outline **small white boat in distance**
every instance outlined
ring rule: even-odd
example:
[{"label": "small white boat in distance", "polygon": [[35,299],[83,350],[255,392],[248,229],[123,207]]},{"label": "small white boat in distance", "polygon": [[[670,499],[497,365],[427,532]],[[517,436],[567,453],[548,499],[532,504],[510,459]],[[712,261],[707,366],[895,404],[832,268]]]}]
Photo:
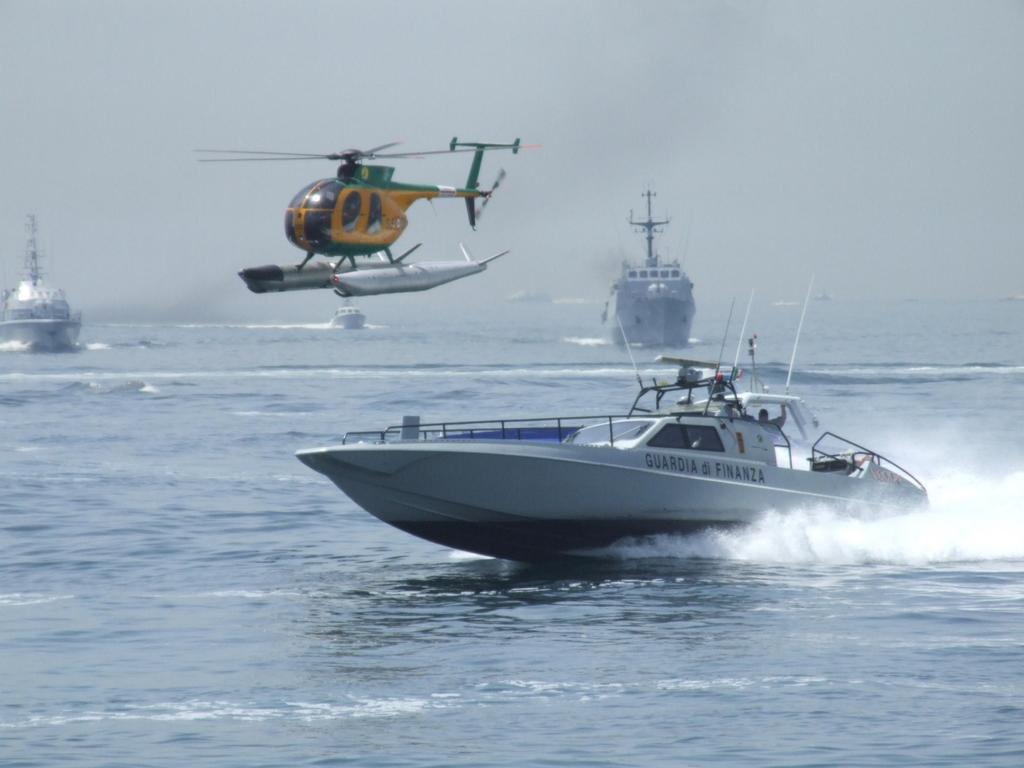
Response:
[{"label": "small white boat in distance", "polygon": [[332,327],[342,328],[350,330],[361,329],[365,326],[366,315],[356,307],[350,304],[347,300],[344,305],[337,309],[330,323]]},{"label": "small white boat in distance", "polygon": [[[627,415],[614,415],[420,424],[416,416],[377,432],[348,432],[341,445],[298,451],[298,459],[326,476],[366,511],[401,530],[448,547],[517,561],[537,561],[569,555],[589,555],[623,538],[675,534],[751,523],[768,510],[782,511],[818,505],[891,507],[925,504],[928,492],[913,475],[879,453],[827,431],[819,433],[817,421],[797,396],[737,391],[729,377],[682,364],[676,382],[644,384]],[[662,400],[671,393],[671,406],[662,408]],[[653,408],[640,407],[651,396]]]},{"label": "small white boat in distance", "polygon": [[27,345],[32,351],[66,351],[75,350],[81,326],[81,312],[72,312],[63,290],[50,287],[43,278],[43,271],[40,265],[41,255],[37,246],[37,232],[36,217],[29,214],[26,226],[28,234],[23,278],[16,289],[3,289],[0,293],[0,342],[17,342]]}]

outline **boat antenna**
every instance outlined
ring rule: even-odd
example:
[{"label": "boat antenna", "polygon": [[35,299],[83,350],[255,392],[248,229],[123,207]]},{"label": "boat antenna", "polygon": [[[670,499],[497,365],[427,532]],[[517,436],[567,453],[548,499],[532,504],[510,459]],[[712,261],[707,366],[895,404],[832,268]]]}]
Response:
[{"label": "boat antenna", "polygon": [[798,344],[807,307],[809,301],[814,280],[813,274],[810,280],[795,339],[785,386],[785,395],[789,393],[790,380],[792,373]]},{"label": "boat antenna", "polygon": [[738,340],[732,373],[733,378],[737,376],[738,365],[745,329],[748,321],[755,290],[752,288]]},{"label": "boat antenna", "polygon": [[[755,357],[757,345],[757,334],[754,332],[748,340],[748,351],[751,361],[751,376],[750,391],[754,392],[757,385],[756,366],[756,359]],[[766,391],[764,386],[762,383],[761,388],[762,392]]]},{"label": "boat antenna", "polygon": [[638,383],[641,387],[643,386],[640,373],[634,357],[632,353],[628,339],[620,318],[616,315],[616,319],[623,337],[624,345],[633,367]]},{"label": "boat antenna", "polygon": [[718,375],[720,371],[722,357],[730,326],[735,304],[735,296],[732,300],[724,334],[714,374],[712,378],[712,388],[705,406],[704,415],[706,415],[710,406],[711,399],[711,395],[714,391],[714,386],[717,381]]}]

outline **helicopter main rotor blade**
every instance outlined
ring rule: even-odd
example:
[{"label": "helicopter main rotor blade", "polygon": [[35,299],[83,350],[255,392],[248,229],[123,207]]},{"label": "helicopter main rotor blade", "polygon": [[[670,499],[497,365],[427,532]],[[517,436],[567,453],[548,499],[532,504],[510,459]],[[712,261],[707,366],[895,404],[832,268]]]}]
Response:
[{"label": "helicopter main rotor blade", "polygon": [[371,158],[376,155],[377,152],[392,147],[397,146],[403,142],[400,141],[396,141],[388,143],[360,152],[363,156]]},{"label": "helicopter main rotor blade", "polygon": [[[243,155],[247,157],[223,158],[199,158],[199,162],[222,162],[239,161],[323,159],[334,161],[384,158],[386,159],[419,158],[431,155],[442,155],[503,149],[512,149],[512,146],[475,147],[458,147],[454,149],[430,150],[411,152],[397,152],[389,153],[381,151],[398,145],[402,142],[395,141],[380,145],[367,150],[351,149],[329,153],[303,153],[271,151],[221,149],[194,149],[198,153],[211,153],[223,155]],[[532,149],[540,145],[519,145],[517,149]]]},{"label": "helicopter main rotor blade", "polygon": [[316,158],[323,159],[329,156],[325,154],[284,152],[274,151],[229,150],[231,149],[195,149],[193,152],[227,154],[262,155],[268,155],[284,157],[309,158]]},{"label": "helicopter main rotor blade", "polygon": [[237,162],[260,161],[282,161],[305,160],[323,160],[324,156],[303,156],[301,157],[256,157],[234,158],[197,158],[198,162]]}]

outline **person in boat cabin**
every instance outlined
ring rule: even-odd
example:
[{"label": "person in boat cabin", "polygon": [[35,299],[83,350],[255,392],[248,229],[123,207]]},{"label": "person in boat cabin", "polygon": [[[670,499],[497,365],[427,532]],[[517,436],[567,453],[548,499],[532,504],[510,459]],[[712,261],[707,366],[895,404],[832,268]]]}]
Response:
[{"label": "person in boat cabin", "polygon": [[782,405],[780,416],[773,418],[769,418],[769,414],[767,408],[760,408],[758,415],[758,422],[763,425],[773,425],[781,430],[782,427],[785,423],[787,415],[785,405]]}]

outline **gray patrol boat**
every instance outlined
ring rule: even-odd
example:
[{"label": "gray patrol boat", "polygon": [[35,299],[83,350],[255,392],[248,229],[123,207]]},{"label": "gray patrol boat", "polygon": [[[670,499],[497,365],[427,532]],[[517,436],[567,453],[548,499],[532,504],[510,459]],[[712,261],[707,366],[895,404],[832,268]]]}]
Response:
[{"label": "gray patrol boat", "polygon": [[23,277],[16,289],[4,289],[0,297],[0,342],[15,342],[25,344],[34,351],[59,351],[75,349],[81,326],[81,312],[72,313],[63,291],[49,287],[44,283],[36,237],[37,231],[35,215],[29,215],[26,226],[28,234]]},{"label": "gray patrol boat", "polygon": [[661,227],[669,223],[669,219],[659,221],[653,219],[651,201],[655,194],[649,190],[642,195],[647,199],[647,220],[635,221],[631,211],[629,223],[645,232],[647,248],[646,258],[642,264],[623,262],[620,276],[612,286],[612,295],[605,307],[602,321],[609,325],[612,341],[621,346],[627,342],[648,347],[684,347],[688,345],[692,323],[696,308],[693,296],[693,285],[677,260],[667,261],[661,259],[654,247],[654,235],[662,231]]},{"label": "gray patrol boat", "polygon": [[629,414],[422,424],[417,417],[408,417],[399,425],[372,432],[348,432],[340,445],[298,451],[299,460],[326,476],[363,509],[392,526],[444,546],[511,560],[536,561],[571,555],[594,556],[618,540],[732,527],[754,523],[769,510],[815,509],[821,506],[884,511],[927,504],[927,490],[911,473],[875,451],[828,431],[820,432],[817,420],[798,396],[737,391],[731,376],[694,367],[708,364],[662,357],[681,366],[675,381],[643,383]]}]

